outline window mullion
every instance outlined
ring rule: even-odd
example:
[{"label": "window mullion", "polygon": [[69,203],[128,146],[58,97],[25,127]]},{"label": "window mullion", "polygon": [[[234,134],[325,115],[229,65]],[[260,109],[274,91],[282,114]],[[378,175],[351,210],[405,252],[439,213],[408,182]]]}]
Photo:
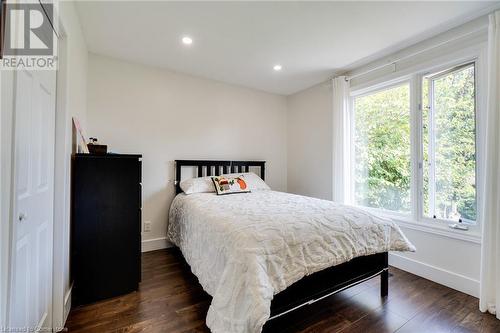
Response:
[{"label": "window mullion", "polygon": [[421,113],[419,110],[419,105],[421,102],[420,86],[418,82],[419,80],[417,75],[413,75],[410,82],[410,97],[411,127],[410,131],[411,139],[410,137],[411,155],[411,188],[410,192],[411,198],[411,213],[413,220],[418,220],[421,210],[420,171],[420,162],[421,122]]},{"label": "window mullion", "polygon": [[428,87],[429,105],[429,128],[428,132],[429,136],[428,141],[429,142],[428,149],[428,157],[429,179],[429,213],[431,217],[436,216],[436,206],[435,202],[436,190],[436,183],[435,168],[436,164],[435,145],[435,140],[436,136],[435,129],[435,114],[434,91],[434,80],[430,80]]},{"label": "window mullion", "polygon": [[349,116],[348,126],[350,126],[349,131],[349,136],[348,159],[348,163],[346,172],[348,172],[347,177],[347,181],[349,185],[345,187],[346,191],[344,201],[350,204],[355,204],[354,196],[355,190],[355,138],[354,140],[355,132],[355,116],[354,99],[352,96],[349,100],[349,105],[348,110],[350,117]]}]

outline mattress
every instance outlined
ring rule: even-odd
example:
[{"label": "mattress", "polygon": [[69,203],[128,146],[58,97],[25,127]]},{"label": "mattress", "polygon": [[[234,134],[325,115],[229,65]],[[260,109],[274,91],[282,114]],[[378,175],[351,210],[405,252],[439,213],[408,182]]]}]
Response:
[{"label": "mattress", "polygon": [[270,306],[273,296],[307,275],[348,261],[355,257],[390,251],[415,251],[414,246],[409,242],[395,222],[372,214],[359,208],[308,197],[273,191],[260,191],[249,193],[218,196],[214,193],[178,194],[170,207],[167,238],[179,248],[205,291],[213,297],[207,316],[207,325],[214,333],[248,333],[261,332],[263,325],[270,317]]}]

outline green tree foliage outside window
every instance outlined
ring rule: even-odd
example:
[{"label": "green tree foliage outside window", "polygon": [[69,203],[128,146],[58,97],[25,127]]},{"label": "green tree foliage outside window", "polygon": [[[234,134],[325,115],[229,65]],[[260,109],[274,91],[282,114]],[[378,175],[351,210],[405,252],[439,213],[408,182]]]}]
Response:
[{"label": "green tree foliage outside window", "polygon": [[354,102],[355,116],[355,185],[354,198],[356,203],[363,206],[379,208],[395,211],[410,212],[410,187],[411,183],[410,152],[410,109],[409,84],[403,85],[356,98]]}]

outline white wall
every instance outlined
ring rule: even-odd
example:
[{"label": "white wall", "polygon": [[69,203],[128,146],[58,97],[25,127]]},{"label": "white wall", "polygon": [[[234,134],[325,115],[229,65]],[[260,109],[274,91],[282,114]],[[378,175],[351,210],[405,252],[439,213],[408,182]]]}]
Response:
[{"label": "white wall", "polygon": [[87,94],[88,52],[84,35],[81,26],[77,10],[73,1],[61,1],[59,6],[60,14],[60,18],[65,30],[64,32],[67,43],[67,104],[69,115],[78,117],[83,127],[86,127],[87,113]]},{"label": "white wall", "polygon": [[[327,199],[331,199],[331,173],[333,161],[332,146],[333,135],[332,131],[331,84],[324,83],[288,97],[289,112],[288,117],[289,137],[288,158],[288,189],[292,192]],[[410,223],[401,223],[402,229],[417,248],[417,253],[396,253],[390,255],[390,264],[472,295],[477,296],[479,291],[480,238],[472,233],[464,235],[443,227],[443,229],[420,227]],[[481,48],[484,43],[487,20],[483,17],[471,22],[366,65],[351,71],[347,75],[361,73],[378,66],[426,49],[433,45],[439,45],[445,41],[467,35],[451,43],[407,59],[398,64],[398,72],[394,73],[390,66],[359,77],[351,81],[351,89],[359,89],[410,72],[424,63],[437,60],[455,52],[459,55],[468,52],[468,49]],[[305,172],[315,177],[314,183],[304,177]]]},{"label": "white wall", "polygon": [[270,94],[150,67],[125,62],[97,55],[89,54],[88,100],[88,136],[95,136],[113,150],[124,153],[143,153],[143,223],[150,220],[152,224],[151,232],[143,232],[143,249],[151,249],[164,245],[169,207],[175,193],[173,184],[175,159],[253,159],[266,160],[266,180],[273,189],[285,191],[287,179],[286,157],[287,147],[286,97]]},{"label": "white wall", "polygon": [[288,114],[287,121],[288,127],[287,184],[288,192],[332,200],[332,170],[333,136],[332,127],[333,123],[332,112],[332,89],[330,83],[323,83],[288,97]]},{"label": "white wall", "polygon": [[479,293],[479,283],[480,265],[481,245],[479,240],[464,240],[421,230],[416,230],[411,227],[404,226],[400,227],[405,234],[417,248],[417,252],[413,253],[391,253],[389,260],[389,264],[399,268],[469,294],[478,297]]}]

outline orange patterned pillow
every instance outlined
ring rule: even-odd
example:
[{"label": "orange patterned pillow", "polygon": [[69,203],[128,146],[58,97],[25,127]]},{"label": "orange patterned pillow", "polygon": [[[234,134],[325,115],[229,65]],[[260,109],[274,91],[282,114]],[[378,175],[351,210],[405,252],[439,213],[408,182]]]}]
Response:
[{"label": "orange patterned pillow", "polygon": [[212,180],[214,184],[218,195],[222,195],[236,193],[246,193],[250,192],[246,182],[243,175],[236,177],[214,176]]}]

